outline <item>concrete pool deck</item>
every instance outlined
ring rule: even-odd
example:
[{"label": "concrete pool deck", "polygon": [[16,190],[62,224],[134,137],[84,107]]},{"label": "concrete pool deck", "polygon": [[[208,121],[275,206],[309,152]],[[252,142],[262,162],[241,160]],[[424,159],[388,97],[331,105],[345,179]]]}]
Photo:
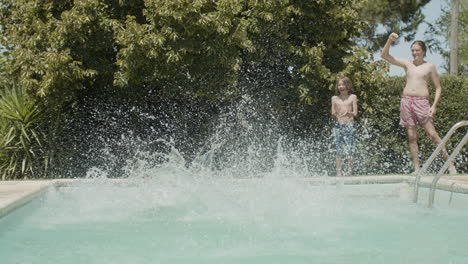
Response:
[{"label": "concrete pool deck", "polygon": [[46,191],[49,187],[54,185],[54,180],[45,180],[39,181],[25,180],[23,181],[0,181],[0,217],[1,217],[22,206],[26,204]]},{"label": "concrete pool deck", "polygon": [[[0,217],[1,217],[26,204],[42,194],[50,187],[70,185],[76,182],[93,181],[88,179],[55,179],[53,180],[32,180],[10,181],[0,181]],[[393,184],[405,182],[409,184],[414,182],[415,176],[405,175],[378,175],[376,176],[362,176],[340,177],[319,177],[301,178],[297,180],[316,185],[329,185],[342,184],[346,185],[369,184]],[[437,189],[451,192],[468,194],[468,175],[455,175],[453,176],[444,176],[438,181]],[[430,187],[434,176],[425,176],[421,178],[420,187]],[[235,179],[235,181],[245,181],[262,180],[262,178],[256,178],[252,179]],[[116,182],[125,182],[125,179],[115,179]]]}]

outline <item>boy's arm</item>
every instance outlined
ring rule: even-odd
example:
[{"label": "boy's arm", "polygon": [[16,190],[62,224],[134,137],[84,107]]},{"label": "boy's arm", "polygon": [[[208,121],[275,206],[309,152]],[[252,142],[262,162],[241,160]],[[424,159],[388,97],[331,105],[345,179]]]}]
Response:
[{"label": "boy's arm", "polygon": [[335,96],[333,96],[331,100],[331,113],[333,117],[337,117],[335,116],[337,115],[335,109],[335,104],[334,106],[335,102]]},{"label": "boy's arm", "polygon": [[404,68],[405,68],[408,61],[404,59],[391,56],[389,53],[390,46],[397,40],[399,36],[395,33],[391,33],[381,53],[381,58],[387,61],[391,64]]},{"label": "boy's arm", "polygon": [[441,98],[442,88],[440,82],[439,76],[436,69],[435,65],[432,64],[431,67],[431,77],[436,90],[435,91],[435,95],[433,103],[430,110],[430,114],[433,118],[435,116],[437,109],[437,105],[439,102]]},{"label": "boy's arm", "polygon": [[352,114],[355,118],[357,116],[358,112],[357,97],[356,95],[353,95],[353,99],[352,102],[353,106],[353,110]]}]

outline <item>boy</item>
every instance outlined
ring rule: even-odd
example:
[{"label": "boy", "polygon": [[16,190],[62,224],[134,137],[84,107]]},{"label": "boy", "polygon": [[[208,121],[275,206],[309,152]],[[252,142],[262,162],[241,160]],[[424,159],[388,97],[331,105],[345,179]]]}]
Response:
[{"label": "boy", "polygon": [[357,116],[358,111],[357,102],[357,96],[353,92],[353,86],[351,80],[346,77],[342,77],[337,81],[336,90],[337,95],[332,97],[332,107],[331,109],[332,115],[337,121],[336,125],[334,129],[336,146],[336,176],[342,176],[342,157],[346,156],[348,160],[348,175],[352,175],[352,160],[354,129],[354,117]]},{"label": "boy", "polygon": [[[442,89],[437,71],[435,65],[424,60],[427,51],[425,43],[421,41],[415,41],[411,46],[412,60],[402,58],[394,57],[389,54],[390,47],[399,37],[396,33],[392,33],[389,37],[382,51],[381,56],[383,59],[394,65],[404,68],[406,73],[406,84],[403,90],[400,105],[400,125],[406,127],[411,158],[414,166],[415,175],[420,170],[419,149],[417,141],[418,137],[417,126],[423,127],[433,144],[437,146],[441,141],[433,123],[433,119],[437,111],[437,105],[441,98]],[[435,87],[435,97],[432,106],[429,101],[429,81],[432,81]],[[449,170],[450,174],[457,174],[453,161],[449,166]],[[445,146],[442,150],[443,157],[446,161],[449,156]]]}]

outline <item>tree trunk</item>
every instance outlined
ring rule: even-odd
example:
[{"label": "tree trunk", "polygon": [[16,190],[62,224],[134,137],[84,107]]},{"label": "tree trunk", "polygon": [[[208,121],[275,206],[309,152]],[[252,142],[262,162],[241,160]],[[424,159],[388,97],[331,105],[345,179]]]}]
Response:
[{"label": "tree trunk", "polygon": [[459,7],[460,5],[459,0],[452,0],[451,13],[451,24],[450,47],[450,74],[453,75],[458,75],[458,31],[459,11]]}]

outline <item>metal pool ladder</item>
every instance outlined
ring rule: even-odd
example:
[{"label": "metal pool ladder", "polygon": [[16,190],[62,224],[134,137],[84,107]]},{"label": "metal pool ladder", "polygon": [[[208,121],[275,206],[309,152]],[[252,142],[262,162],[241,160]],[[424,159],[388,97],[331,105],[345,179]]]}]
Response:
[{"label": "metal pool ladder", "polygon": [[[418,200],[419,185],[421,176],[425,173],[428,168],[453,134],[458,128],[468,125],[468,121],[460,121],[453,126],[448,132],[437,147],[429,158],[424,164],[422,168],[417,173],[414,184],[414,192],[413,201],[415,204]],[[464,145],[468,140],[468,130],[463,138],[455,148],[452,153],[442,167],[434,177],[431,186],[429,196],[429,201],[428,208],[433,206],[436,187],[438,182],[440,178],[447,169],[456,156],[457,156]]]}]

